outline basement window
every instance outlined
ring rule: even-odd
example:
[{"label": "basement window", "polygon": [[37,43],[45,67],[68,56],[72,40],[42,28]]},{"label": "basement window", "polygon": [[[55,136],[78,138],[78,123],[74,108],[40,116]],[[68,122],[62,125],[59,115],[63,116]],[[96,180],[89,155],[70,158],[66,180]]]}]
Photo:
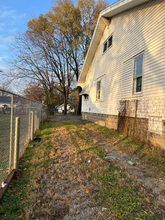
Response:
[{"label": "basement window", "polygon": [[134,84],[133,82],[134,89],[133,87],[134,94],[142,92],[142,83],[143,67],[143,54],[137,57],[135,57],[134,62]]},{"label": "basement window", "polygon": [[104,42],[103,47],[103,53],[105,53],[112,45],[113,35],[112,35]]}]

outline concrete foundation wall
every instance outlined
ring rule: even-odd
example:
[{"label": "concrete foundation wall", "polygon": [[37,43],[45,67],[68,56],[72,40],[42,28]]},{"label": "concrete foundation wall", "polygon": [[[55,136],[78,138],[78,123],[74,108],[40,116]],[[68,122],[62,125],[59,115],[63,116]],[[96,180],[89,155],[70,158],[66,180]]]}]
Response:
[{"label": "concrete foundation wall", "polygon": [[134,117],[122,116],[111,115],[92,113],[82,112],[82,118],[83,120],[87,120],[95,123],[108,128],[117,130],[121,133],[126,136],[132,137],[135,142],[140,142],[144,144],[150,145],[157,146],[163,149],[165,149],[165,122],[162,123],[162,132],[161,134],[157,134],[153,132],[150,132],[149,129],[150,119],[144,118],[138,118]]}]

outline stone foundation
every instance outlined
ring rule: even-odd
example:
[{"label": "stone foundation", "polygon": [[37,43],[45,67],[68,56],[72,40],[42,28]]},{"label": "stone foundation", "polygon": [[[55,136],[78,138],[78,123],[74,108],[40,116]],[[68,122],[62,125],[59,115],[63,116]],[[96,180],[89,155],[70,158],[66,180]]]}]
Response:
[{"label": "stone foundation", "polygon": [[108,128],[111,129],[117,130],[122,134],[126,136],[132,137],[135,142],[140,142],[143,144],[158,146],[163,149],[165,149],[165,123],[164,121],[158,122],[162,124],[162,134],[158,134],[150,131],[151,130],[149,126],[151,124],[150,119],[144,118],[140,118],[124,116],[108,115],[104,114],[90,113],[82,112],[82,118],[83,120],[87,120],[95,123]]}]

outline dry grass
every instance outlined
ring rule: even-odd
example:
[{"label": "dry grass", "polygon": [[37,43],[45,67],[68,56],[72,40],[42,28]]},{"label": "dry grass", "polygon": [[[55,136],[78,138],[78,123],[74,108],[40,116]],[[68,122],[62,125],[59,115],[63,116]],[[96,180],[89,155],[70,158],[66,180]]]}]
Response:
[{"label": "dry grass", "polygon": [[[33,148],[28,147],[26,152],[20,162],[20,172],[13,181],[8,191],[4,197],[0,206],[2,219],[8,219],[12,220],[22,217],[22,219],[85,219],[96,219],[94,220],[109,219],[164,219],[158,212],[158,208],[156,204],[152,203],[152,199],[148,197],[148,195],[141,192],[139,186],[130,179],[127,178],[123,171],[115,167],[113,163],[105,160],[104,159],[106,152],[96,142],[103,140],[110,144],[122,139],[119,135],[111,131],[105,134],[101,128],[85,121],[79,122],[59,122],[55,124],[47,123],[36,135],[42,138],[41,143],[35,143]],[[92,137],[90,131],[94,135]]]}]

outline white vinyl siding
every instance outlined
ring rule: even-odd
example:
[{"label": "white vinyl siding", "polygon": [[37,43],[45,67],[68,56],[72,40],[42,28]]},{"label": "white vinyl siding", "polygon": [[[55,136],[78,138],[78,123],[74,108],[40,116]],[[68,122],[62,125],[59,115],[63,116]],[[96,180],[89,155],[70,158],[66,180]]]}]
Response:
[{"label": "white vinyl siding", "polygon": [[[88,73],[86,80],[91,80],[91,85],[89,104],[92,112],[97,113],[111,114],[118,115],[118,101],[122,99],[135,99],[132,88],[133,84],[133,65],[134,67],[133,57],[144,51],[143,87],[142,94],[142,98],[165,95],[165,62],[164,64],[165,52],[164,36],[165,30],[165,20],[164,16],[165,12],[165,4],[164,0],[153,0],[132,9],[119,14],[113,17],[109,26],[109,28],[106,28],[97,50],[95,56]],[[106,78],[104,85],[103,83],[104,93],[104,101],[99,103],[95,102],[96,96],[95,85],[95,80],[103,75],[104,73]],[[113,32],[113,47],[103,55],[103,45],[106,40]],[[88,108],[84,102],[82,106],[82,111]]]},{"label": "white vinyl siding", "polygon": [[131,97],[132,95],[132,82],[133,66],[133,61],[134,60],[130,59],[129,60],[123,63],[123,69],[122,80],[121,93],[121,97],[124,98]]}]

